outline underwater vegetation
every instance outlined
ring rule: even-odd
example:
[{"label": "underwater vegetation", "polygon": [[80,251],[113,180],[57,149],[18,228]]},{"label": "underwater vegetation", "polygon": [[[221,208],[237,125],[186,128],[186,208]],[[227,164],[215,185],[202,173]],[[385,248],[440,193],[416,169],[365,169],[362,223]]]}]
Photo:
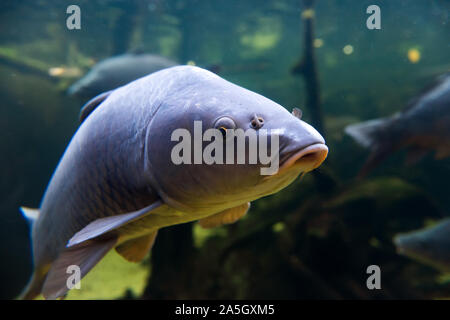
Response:
[{"label": "underwater vegetation", "polygon": [[[154,71],[173,65],[195,65],[214,71],[219,77],[270,99],[310,124],[325,138],[330,153],[322,165],[275,194],[253,201],[248,212],[237,223],[206,229],[193,221],[160,229],[150,253],[138,256],[143,262],[132,264],[112,250],[81,282],[81,289],[69,291],[66,299],[206,299],[437,299],[450,297],[450,279],[446,265],[449,249],[444,226],[450,214],[449,182],[450,162],[447,156],[449,119],[448,82],[434,82],[449,71],[450,47],[448,43],[450,5],[445,1],[376,1],[382,12],[381,30],[368,30],[366,9],[373,1],[232,0],[228,1],[183,0],[163,1],[78,1],[82,14],[80,30],[67,30],[66,23],[68,1],[41,0],[37,1],[3,1],[0,5],[0,95],[1,99],[0,138],[0,240],[0,298],[15,299],[26,285],[33,270],[31,237],[28,224],[19,213],[19,206],[38,208],[60,159],[80,125],[79,110],[96,94],[116,88],[132,80],[102,74],[100,66],[116,61],[141,56],[156,57],[161,64]],[[383,128],[367,149],[345,132],[376,119],[394,119],[414,111],[407,124],[396,122],[392,130]],[[429,238],[429,232],[440,230],[433,244],[439,249],[424,257],[407,253],[406,239]],[[379,265],[381,272],[381,290],[369,290],[366,284],[370,265]],[[88,104],[80,116],[87,122],[107,96]],[[70,95],[83,81],[94,90],[84,96]],[[367,171],[357,177],[373,150],[381,152]],[[149,72],[144,62],[137,62],[137,78]],[[231,172],[213,178],[225,185],[229,183]],[[197,91],[206,94],[211,91],[200,85]],[[441,264],[429,263],[429,258],[443,260]],[[184,92],[174,90],[173,100]],[[403,238],[404,251],[396,247]],[[57,189],[62,190],[68,183],[64,180]],[[425,228],[425,233],[409,233]],[[113,75],[126,72],[119,68]],[[411,130],[418,134],[413,140]]]}]

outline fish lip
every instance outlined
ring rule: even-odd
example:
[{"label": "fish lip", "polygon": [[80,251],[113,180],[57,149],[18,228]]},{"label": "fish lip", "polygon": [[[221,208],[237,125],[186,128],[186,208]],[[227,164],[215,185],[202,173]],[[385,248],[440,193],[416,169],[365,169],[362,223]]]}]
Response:
[{"label": "fish lip", "polygon": [[315,169],[321,165],[321,164],[326,158],[328,154],[328,148],[323,142],[317,142],[312,144],[295,151],[291,152],[286,156],[285,155],[285,160],[281,161],[280,171],[283,171],[295,165],[297,162],[299,160],[310,154],[317,154],[318,152],[318,157],[316,158],[314,164],[305,172],[311,171]]}]

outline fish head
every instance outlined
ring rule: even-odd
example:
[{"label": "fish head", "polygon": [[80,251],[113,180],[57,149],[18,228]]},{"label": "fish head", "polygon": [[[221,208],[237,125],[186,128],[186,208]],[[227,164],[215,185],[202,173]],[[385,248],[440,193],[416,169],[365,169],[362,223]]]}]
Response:
[{"label": "fish head", "polygon": [[85,98],[86,97],[92,97],[104,91],[101,81],[96,70],[91,70],[83,77],[70,86],[67,91],[67,94],[71,96],[81,97]]},{"label": "fish head", "polygon": [[135,77],[131,76],[126,72],[127,64],[130,63],[128,58],[124,55],[105,59],[96,64],[81,78],[69,87],[67,91],[68,95],[83,98],[91,98],[97,95],[119,87],[145,74],[140,73]]},{"label": "fish head", "polygon": [[399,254],[420,262],[424,264],[432,266],[438,269],[441,268],[440,264],[440,260],[439,247],[434,244],[432,240],[425,237],[420,233],[414,233],[407,234],[402,234],[398,235],[394,238],[394,242],[396,246],[397,253]]},{"label": "fish head", "polygon": [[450,271],[450,255],[448,249],[450,245],[449,230],[450,232],[450,220],[447,219],[433,227],[398,235],[393,239],[398,253],[439,269],[446,271]]},{"label": "fish head", "polygon": [[[152,121],[153,131],[161,134],[152,142],[151,134],[148,141],[148,155],[154,180],[165,201],[186,211],[211,211],[216,212],[277,192],[295,180],[300,173],[310,171],[318,167],[326,158],[328,151],[323,138],[313,127],[292,114],[276,103],[260,95],[230,83],[211,73],[203,70],[198,81],[189,86],[181,88],[177,93],[184,98],[178,101],[173,97],[163,103]],[[183,151],[183,155],[189,154],[190,163],[173,161],[174,154],[180,156],[180,144],[185,142],[179,134],[174,138],[173,133],[178,129],[190,134],[190,140]],[[215,161],[207,160],[208,156],[213,155]],[[212,150],[218,136],[217,149]]]},{"label": "fish head", "polygon": [[418,257],[426,258],[431,251],[431,243],[425,238],[420,235],[412,233],[413,234],[404,234],[398,235],[394,238],[394,242],[396,246],[398,253],[407,256],[419,258]]},{"label": "fish head", "polygon": [[450,219],[445,219],[432,227],[397,235],[394,239],[394,243],[397,249],[397,253],[411,258],[444,271],[450,271],[450,255],[448,249],[450,246]]}]

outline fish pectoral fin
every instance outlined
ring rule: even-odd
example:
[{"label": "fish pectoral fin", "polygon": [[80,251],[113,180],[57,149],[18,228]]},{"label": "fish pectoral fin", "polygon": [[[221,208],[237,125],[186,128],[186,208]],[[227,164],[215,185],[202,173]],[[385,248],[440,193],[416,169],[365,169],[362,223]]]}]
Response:
[{"label": "fish pectoral fin", "polygon": [[150,234],[133,239],[127,241],[119,245],[115,249],[118,253],[128,261],[133,262],[139,262],[143,260],[147,254],[151,249],[155,241],[157,235],[157,231],[150,233]]},{"label": "fish pectoral fin", "polygon": [[77,281],[82,279],[104,256],[108,251],[114,247],[117,241],[116,237],[112,238],[100,240],[98,239],[85,241],[85,242],[66,248],[52,264],[43,285],[42,293],[45,299],[56,299],[64,295],[69,290],[75,286]]},{"label": "fish pectoral fin", "polygon": [[85,227],[74,235],[69,241],[67,245],[69,247],[73,246],[88,240],[98,237],[121,227],[135,220],[139,219],[148,214],[159,209],[164,205],[162,201],[158,200],[150,205],[139,210],[129,213],[121,214],[113,216],[98,219],[92,222]]},{"label": "fish pectoral fin", "polygon": [[243,217],[248,211],[250,207],[250,202],[242,204],[236,207],[230,208],[218,213],[208,217],[202,219],[198,222],[201,227],[206,228],[211,228],[233,223]]},{"label": "fish pectoral fin", "polygon": [[114,90],[110,90],[110,91],[105,92],[93,98],[86,103],[82,108],[79,115],[79,119],[80,123],[82,123],[96,107],[100,105],[113,91]]}]

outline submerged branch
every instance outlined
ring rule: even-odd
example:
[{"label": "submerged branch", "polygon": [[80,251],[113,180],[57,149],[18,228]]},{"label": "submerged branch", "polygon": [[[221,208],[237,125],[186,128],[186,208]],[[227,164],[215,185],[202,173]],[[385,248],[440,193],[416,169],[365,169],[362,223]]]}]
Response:
[{"label": "submerged branch", "polygon": [[14,69],[19,72],[38,76],[46,79],[52,81],[56,81],[56,78],[49,75],[48,71],[44,69],[40,66],[36,66],[31,63],[23,62],[18,59],[8,55],[0,52],[0,64]]}]

